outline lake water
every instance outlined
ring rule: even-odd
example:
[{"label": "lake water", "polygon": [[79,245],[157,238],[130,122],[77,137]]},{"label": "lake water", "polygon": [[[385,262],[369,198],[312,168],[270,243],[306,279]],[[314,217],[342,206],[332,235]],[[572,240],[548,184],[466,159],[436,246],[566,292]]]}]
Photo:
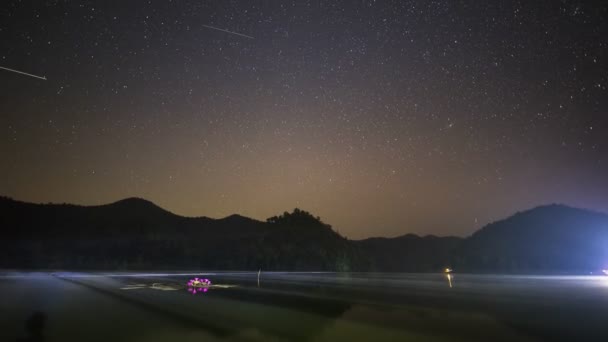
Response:
[{"label": "lake water", "polygon": [[232,272],[128,273],[19,272],[0,273],[0,341],[257,341],[534,341],[555,340],[608,341],[608,276],[519,276],[444,274],[330,273]]}]

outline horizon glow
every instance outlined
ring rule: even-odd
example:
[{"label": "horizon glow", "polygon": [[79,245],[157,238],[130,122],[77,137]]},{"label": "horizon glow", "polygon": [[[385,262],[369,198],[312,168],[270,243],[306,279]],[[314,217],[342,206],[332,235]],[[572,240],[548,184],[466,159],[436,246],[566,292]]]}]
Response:
[{"label": "horizon glow", "polygon": [[54,1],[16,2],[1,12],[0,43],[2,65],[44,76],[45,81],[9,71],[0,72],[0,194],[24,201],[97,205],[131,197],[143,197],[180,216],[224,217],[235,213],[261,220],[298,207],[317,216],[352,240],[374,236],[394,237],[409,233],[466,236],[486,224],[536,206],[555,203],[608,212],[608,77],[606,3],[585,0],[574,5],[562,1],[410,2],[295,1],[290,3],[259,1],[224,2],[220,1],[140,2],[121,3],[95,0],[84,3]]}]

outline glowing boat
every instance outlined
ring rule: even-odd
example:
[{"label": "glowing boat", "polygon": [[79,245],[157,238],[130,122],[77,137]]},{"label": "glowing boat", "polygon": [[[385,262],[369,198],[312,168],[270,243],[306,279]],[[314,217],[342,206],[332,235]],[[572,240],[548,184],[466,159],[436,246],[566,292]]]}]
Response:
[{"label": "glowing boat", "polygon": [[207,292],[208,290],[211,286],[211,282],[209,279],[203,278],[196,278],[189,280],[187,284],[188,288],[188,291],[193,294],[195,294],[201,292]]}]

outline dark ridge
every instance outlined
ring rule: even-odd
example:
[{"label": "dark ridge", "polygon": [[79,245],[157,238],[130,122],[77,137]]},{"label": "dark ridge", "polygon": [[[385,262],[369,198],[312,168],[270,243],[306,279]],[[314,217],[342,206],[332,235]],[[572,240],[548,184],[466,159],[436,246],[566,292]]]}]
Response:
[{"label": "dark ridge", "polygon": [[152,202],[141,198],[131,197],[108,204],[102,205],[100,207],[114,211],[108,215],[112,215],[139,216],[146,216],[158,218],[163,216],[167,217],[171,216],[176,218],[180,218],[184,219],[185,217],[175,214],[158,206]]},{"label": "dark ridge", "polygon": [[286,215],[286,219],[273,223],[263,222],[238,215],[232,215],[222,219],[192,218],[175,215],[143,199],[131,198],[100,206],[79,206],[55,204],[31,204],[4,198],[0,202],[0,231],[4,235],[0,242],[0,268],[124,269],[189,269],[193,268],[255,270],[262,268],[266,270],[347,270],[353,268],[351,263],[355,258],[351,246],[328,226],[297,209]]},{"label": "dark ridge", "polygon": [[428,235],[423,237],[413,234],[408,234],[393,238],[371,238],[354,242],[365,252],[369,258],[371,265],[371,269],[389,272],[431,272],[441,270],[450,265],[452,254],[456,247],[462,242],[462,238],[454,237],[439,237]]},{"label": "dark ridge", "polygon": [[131,198],[126,198],[106,205],[115,206],[128,206],[147,207],[151,208],[152,207],[159,208],[157,205],[150,201],[137,197],[129,197]]},{"label": "dark ridge", "polygon": [[608,215],[598,212],[575,208],[558,204],[552,204],[538,207],[518,213],[505,219],[488,224],[467,238],[457,251],[455,261],[461,267],[475,271],[488,272],[499,270],[503,272],[522,272],[526,273],[545,272],[582,273],[596,272],[607,267],[608,257]]},{"label": "dark ridge", "polygon": [[237,223],[252,222],[260,223],[262,222],[248,217],[247,217],[237,214],[233,214],[217,220],[233,223]]},{"label": "dark ridge", "polygon": [[171,213],[144,199],[130,198],[100,206],[81,206],[65,204],[32,204],[0,196],[0,268],[173,269],[201,268],[205,269],[296,270],[435,272],[449,266],[459,271],[510,273],[586,273],[608,268],[608,214],[554,204],[537,207],[489,224],[466,238],[408,234],[392,238],[375,237],[357,241],[349,240],[341,236],[319,218],[306,211],[298,209],[268,218],[265,222],[234,214],[220,219],[182,217]]}]

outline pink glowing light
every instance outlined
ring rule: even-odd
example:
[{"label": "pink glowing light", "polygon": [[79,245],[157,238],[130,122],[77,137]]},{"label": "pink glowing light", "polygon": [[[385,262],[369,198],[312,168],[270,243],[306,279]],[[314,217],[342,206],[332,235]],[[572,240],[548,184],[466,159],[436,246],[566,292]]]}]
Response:
[{"label": "pink glowing light", "polygon": [[202,292],[206,293],[211,285],[211,281],[209,279],[203,278],[195,278],[193,279],[192,279],[187,282],[188,290],[190,293],[195,294]]}]

